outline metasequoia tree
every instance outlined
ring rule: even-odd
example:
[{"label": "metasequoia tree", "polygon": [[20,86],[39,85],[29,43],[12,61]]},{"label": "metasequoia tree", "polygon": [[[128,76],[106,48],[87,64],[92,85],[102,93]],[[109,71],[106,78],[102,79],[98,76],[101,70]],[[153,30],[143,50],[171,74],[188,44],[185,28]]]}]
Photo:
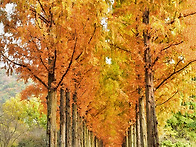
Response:
[{"label": "metasequoia tree", "polygon": [[[109,44],[115,48],[131,54],[131,60],[134,60],[134,64],[136,69],[136,79],[140,79],[140,86],[137,86],[138,94],[142,95],[145,92],[146,106],[147,132],[147,143],[149,147],[154,146],[159,146],[158,134],[157,127],[157,122],[155,110],[155,91],[160,88],[165,84],[171,81],[176,75],[180,73],[196,61],[193,55],[194,51],[189,46],[183,47],[180,45],[187,41],[183,38],[183,28],[185,24],[183,20],[190,16],[196,14],[195,9],[188,8],[185,1],[160,1],[156,0],[152,1],[145,1],[141,0],[137,1],[116,1],[113,11],[112,15],[109,19],[109,27],[112,31],[109,36],[110,40]],[[185,13],[184,10],[188,10]]]},{"label": "metasequoia tree", "polygon": [[[96,42],[99,35],[99,28],[101,12],[104,10],[105,6],[103,1],[87,1],[83,2],[77,1],[68,1],[64,0],[56,1],[50,0],[52,1],[39,0],[33,1],[31,0],[27,1],[7,0],[5,1],[1,1],[1,20],[4,26],[4,32],[1,36],[1,47],[0,52],[1,60],[6,64],[5,67],[10,73],[14,69],[19,73],[21,78],[27,81],[30,78],[36,83],[42,91],[47,91],[46,102],[47,100],[47,115],[48,117],[47,130],[49,145],[53,147],[58,145],[57,144],[56,111],[57,111],[57,91],[62,83],[66,83],[65,78],[72,67],[77,67],[79,62],[84,64],[92,55],[92,49]],[[5,9],[6,4],[13,4],[14,13],[8,17],[8,14]]]},{"label": "metasequoia tree", "polygon": [[[97,64],[99,72],[97,76],[98,76],[98,81],[95,92],[94,97],[91,101],[87,107],[86,113],[87,123],[92,129],[92,130],[97,136],[103,140],[104,146],[121,146],[125,132],[126,128],[129,126],[129,122],[133,123],[135,116],[134,110],[137,99],[129,99],[132,92],[126,92],[132,89],[134,84],[129,79],[129,77],[134,76],[131,66],[127,69],[127,65],[130,61],[126,59],[130,57],[125,53],[119,50],[111,51],[110,46],[106,45],[105,40],[100,46],[104,45],[105,48],[100,47],[97,53],[98,58],[100,62]],[[106,62],[107,56],[112,58],[111,64]],[[101,54],[103,56],[98,56]]]},{"label": "metasequoia tree", "polygon": [[[60,124],[60,140],[59,142],[61,147],[68,146],[78,146],[85,147],[103,146],[101,140],[91,131],[95,130],[91,129],[89,123],[86,123],[86,118],[84,114],[83,115],[81,111],[86,111],[86,107],[85,109],[86,104],[89,104],[89,100],[88,101],[82,98],[85,98],[80,94],[77,93],[80,92],[79,93],[83,91],[84,90],[79,91],[78,86],[81,86],[83,90],[84,87],[80,85],[82,83],[76,83],[77,80],[75,78],[75,82],[71,81],[75,84],[75,89],[68,87],[66,89],[62,87],[61,89],[60,96]],[[86,92],[89,88],[93,94],[92,89],[92,88],[87,86],[87,90],[84,91]],[[81,95],[80,102],[78,100],[78,96]],[[92,98],[87,98],[91,101],[92,101]],[[91,84],[89,83],[86,85],[90,84],[92,87],[92,79]],[[89,91],[89,96],[92,96]]]}]

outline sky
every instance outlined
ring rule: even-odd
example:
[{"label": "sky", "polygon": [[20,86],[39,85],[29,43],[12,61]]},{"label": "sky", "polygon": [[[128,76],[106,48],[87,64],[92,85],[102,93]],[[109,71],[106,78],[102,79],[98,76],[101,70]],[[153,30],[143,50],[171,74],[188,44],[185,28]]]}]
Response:
[{"label": "sky", "polygon": [[[10,15],[13,13],[14,9],[14,4],[8,4],[5,6],[5,10],[8,14],[8,19],[10,19]],[[2,22],[0,20],[0,35],[3,35],[4,33],[4,26]],[[4,63],[0,62],[0,68],[4,66]]]}]

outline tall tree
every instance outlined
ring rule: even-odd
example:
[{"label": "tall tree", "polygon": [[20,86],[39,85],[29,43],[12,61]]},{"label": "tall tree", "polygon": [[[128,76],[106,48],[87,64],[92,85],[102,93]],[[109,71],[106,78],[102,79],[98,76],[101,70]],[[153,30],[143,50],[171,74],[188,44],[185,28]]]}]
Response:
[{"label": "tall tree", "polygon": [[[110,36],[110,40],[109,44],[115,48],[131,54],[131,60],[134,60],[135,67],[137,72],[136,73],[141,79],[139,89],[145,90],[146,108],[147,130],[147,142],[149,147],[154,146],[159,146],[156,115],[155,110],[155,91],[168,82],[178,74],[180,73],[191,64],[195,62],[195,57],[189,54],[193,54],[195,53],[188,45],[186,48],[182,48],[181,44],[185,42],[183,35],[183,31],[184,23],[183,18],[186,19],[186,17],[196,14],[196,12],[191,8],[187,7],[187,3],[184,1],[160,1],[156,0],[152,1],[146,1],[142,0],[136,1],[125,1],[116,1],[112,15],[109,19],[109,23],[108,28],[113,32]],[[182,57],[187,60],[178,59]],[[185,13],[184,10],[188,10]],[[159,79],[157,75],[160,75]],[[187,57],[187,52],[189,55]]]},{"label": "tall tree", "polygon": [[[135,105],[137,98],[133,99],[129,99],[131,92],[127,92],[128,90],[133,89],[133,83],[127,78],[133,76],[131,66],[129,68],[125,68],[130,61],[127,60],[128,56],[127,54],[121,51],[115,50],[117,51],[111,51],[110,46],[106,46],[105,45],[106,49],[100,47],[97,53],[100,62],[97,65],[99,70],[98,77],[98,82],[95,90],[94,99],[90,103],[87,108],[86,113],[87,111],[87,124],[92,127],[92,131],[96,133],[98,137],[102,139],[105,146],[121,146],[126,129],[129,125],[129,121],[134,122],[135,110]],[[106,60],[112,58],[111,62]],[[99,57],[100,53],[102,56]],[[105,41],[101,44],[103,45]]]},{"label": "tall tree", "polygon": [[[101,12],[105,10],[105,6],[103,1],[87,1],[83,2],[79,1],[70,1],[64,0],[56,1],[50,0],[51,1],[45,0],[27,1],[7,0],[5,1],[1,1],[1,20],[4,26],[4,32],[1,36],[1,46],[0,55],[1,59],[6,65],[8,72],[14,69],[20,74],[20,78],[27,80],[30,78],[36,83],[42,91],[47,91],[47,108],[48,124],[47,130],[49,145],[52,147],[57,146],[57,133],[56,122],[57,100],[57,92],[62,82],[66,82],[65,78],[72,67],[77,66],[78,61],[85,62],[84,59],[89,59],[88,56],[91,56],[91,51],[99,35],[99,28]],[[13,5],[13,12],[9,15],[5,8],[9,5]]]}]

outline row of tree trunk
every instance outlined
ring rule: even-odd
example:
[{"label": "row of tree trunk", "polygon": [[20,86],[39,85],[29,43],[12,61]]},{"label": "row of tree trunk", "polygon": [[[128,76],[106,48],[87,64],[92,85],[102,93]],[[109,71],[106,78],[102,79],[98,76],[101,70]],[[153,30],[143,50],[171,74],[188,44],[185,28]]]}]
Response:
[{"label": "row of tree trunk", "polygon": [[103,142],[96,137],[91,130],[90,132],[85,122],[79,114],[78,112],[77,101],[77,95],[76,91],[73,95],[72,100],[71,97],[70,92],[67,88],[66,90],[62,89],[60,91],[60,135],[59,146],[62,147],[103,147]]},{"label": "row of tree trunk", "polygon": [[157,121],[155,109],[154,87],[154,74],[152,64],[152,56],[150,44],[150,33],[147,26],[149,25],[150,17],[149,13],[150,13],[148,8],[145,8],[145,10],[143,13],[143,22],[146,26],[146,29],[143,30],[143,34],[144,52],[144,59],[145,63],[144,67],[145,75],[145,104],[146,108],[144,108],[144,98],[141,93],[140,88],[138,88],[138,92],[141,97],[139,98],[139,102],[137,103],[135,108],[136,108],[135,112],[136,112],[136,119],[135,123],[132,123],[132,124],[127,132],[127,136],[125,138],[125,142],[123,143],[123,147],[157,147],[159,146],[159,142],[157,126],[158,122]]},{"label": "row of tree trunk", "polygon": [[124,144],[123,142],[122,147],[147,147],[147,134],[146,123],[146,119],[145,114],[146,114],[144,106],[144,97],[142,97],[139,99],[139,103],[138,103],[135,108],[136,118],[135,122],[132,124],[130,126],[126,132],[126,137],[125,135]]}]

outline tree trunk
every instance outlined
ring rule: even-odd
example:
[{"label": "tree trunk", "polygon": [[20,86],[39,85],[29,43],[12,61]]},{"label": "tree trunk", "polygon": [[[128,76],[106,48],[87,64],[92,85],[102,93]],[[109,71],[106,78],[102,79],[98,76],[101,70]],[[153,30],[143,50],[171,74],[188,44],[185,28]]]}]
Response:
[{"label": "tree trunk", "polygon": [[65,125],[66,121],[65,110],[65,93],[64,89],[61,88],[60,91],[60,147],[65,147],[66,132],[65,132],[66,130]]},{"label": "tree trunk", "polygon": [[133,127],[133,147],[136,147],[136,124],[134,124]]},{"label": "tree trunk", "polygon": [[[148,31],[148,29],[145,29],[143,33],[144,43],[145,49],[144,53],[145,65],[145,81],[146,87],[145,85],[146,105],[146,109],[147,127],[147,137],[148,147],[155,147],[159,146],[157,128],[157,122],[155,122],[156,118],[155,111],[154,92],[153,81],[153,72],[151,68],[152,61],[151,61],[150,42],[150,35]],[[143,23],[147,25],[149,25],[149,10],[145,10],[143,14]]]},{"label": "tree trunk", "polygon": [[92,131],[89,131],[90,137],[90,146],[92,147],[96,146],[94,144],[94,135]]},{"label": "tree trunk", "polygon": [[94,139],[94,143],[95,147],[99,147],[97,145],[97,137],[95,135]]},{"label": "tree trunk", "polygon": [[87,146],[85,147],[90,147],[90,133],[87,127]]},{"label": "tree trunk", "polygon": [[78,128],[78,135],[79,133],[78,139],[79,147],[83,147],[83,124],[82,119],[79,115],[79,112],[78,115],[78,126],[77,124]]},{"label": "tree trunk", "polygon": [[153,112],[154,124],[154,132],[155,136],[154,134],[155,138],[155,143],[157,147],[159,146],[159,142],[158,131],[157,125],[158,123],[156,115],[155,105],[154,104],[153,110],[154,114]]},{"label": "tree trunk", "polygon": [[136,104],[136,111],[135,109],[136,113],[136,147],[140,147],[141,146],[140,143],[141,145],[140,131],[140,126],[139,115],[138,108],[138,104]]},{"label": "tree trunk", "polygon": [[57,104],[57,100],[56,89],[52,89],[48,91],[47,108],[47,134],[49,142],[48,146],[51,147],[57,147],[57,135],[56,120]]},{"label": "tree trunk", "polygon": [[48,76],[48,88],[47,105],[47,138],[47,143],[49,147],[57,147],[57,126],[56,122],[57,106],[57,89],[52,86],[52,85],[55,81],[55,64],[54,57],[49,57],[48,60],[49,69]]},{"label": "tree trunk", "polygon": [[87,132],[86,134],[87,130],[84,120],[83,122],[83,143],[84,147],[86,147],[87,141]]},{"label": "tree trunk", "polygon": [[147,137],[146,130],[146,121],[145,116],[144,101],[144,97],[140,97],[139,102],[139,111],[140,125],[140,133],[141,147],[146,147],[147,146],[146,141],[147,140],[146,137]]},{"label": "tree trunk", "polygon": [[65,134],[66,138],[66,147],[71,147],[72,145],[72,132],[71,127],[72,129],[71,125],[72,127],[71,122],[71,115],[70,100],[70,93],[69,89],[66,89],[66,136]]},{"label": "tree trunk", "polygon": [[126,137],[125,141],[126,147],[129,147],[129,135],[128,137],[129,133],[129,129],[126,133]]},{"label": "tree trunk", "polygon": [[77,104],[76,106],[77,99],[76,94],[75,92],[73,96],[72,111],[72,146],[74,147],[78,147],[77,132],[78,134],[77,129],[77,122],[76,124],[77,120]]},{"label": "tree trunk", "polygon": [[131,125],[129,129],[128,137],[129,135],[128,139],[129,137],[129,143],[130,147],[133,147],[133,125]]}]

